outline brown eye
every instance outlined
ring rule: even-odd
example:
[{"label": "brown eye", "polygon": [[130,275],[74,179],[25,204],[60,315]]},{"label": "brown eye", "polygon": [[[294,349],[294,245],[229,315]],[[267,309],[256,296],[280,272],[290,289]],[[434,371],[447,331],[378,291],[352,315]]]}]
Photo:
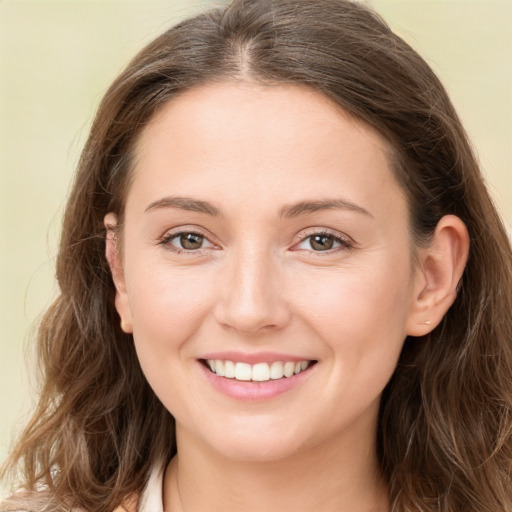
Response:
[{"label": "brown eye", "polygon": [[201,248],[203,244],[204,238],[203,236],[193,233],[183,233],[178,236],[179,241],[179,245],[184,249],[189,250],[196,250]]},{"label": "brown eye", "polygon": [[353,244],[350,239],[343,238],[334,234],[327,232],[319,232],[309,235],[302,239],[300,243],[295,246],[293,250],[303,250],[310,251],[314,253],[319,253],[324,252],[330,254],[338,251],[339,250],[352,250]]},{"label": "brown eye", "polygon": [[334,237],[327,235],[314,235],[309,237],[310,243],[311,248],[317,251],[324,251],[329,250],[333,248],[335,242]]},{"label": "brown eye", "polygon": [[216,247],[208,238],[199,232],[189,231],[179,231],[167,235],[158,243],[175,253],[184,253],[182,254],[191,253],[201,253],[205,250],[210,249],[215,249]]}]

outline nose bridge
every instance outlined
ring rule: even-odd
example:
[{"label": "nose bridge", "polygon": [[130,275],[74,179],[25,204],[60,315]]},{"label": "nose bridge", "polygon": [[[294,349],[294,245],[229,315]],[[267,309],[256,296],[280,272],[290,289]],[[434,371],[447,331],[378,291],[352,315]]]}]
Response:
[{"label": "nose bridge", "polygon": [[220,285],[221,289],[220,298],[217,308],[217,320],[222,324],[235,329],[241,332],[254,333],[264,328],[275,328],[282,327],[288,319],[289,313],[282,291],[282,277],[279,263],[272,253],[254,241],[246,241],[233,249],[226,264]]}]

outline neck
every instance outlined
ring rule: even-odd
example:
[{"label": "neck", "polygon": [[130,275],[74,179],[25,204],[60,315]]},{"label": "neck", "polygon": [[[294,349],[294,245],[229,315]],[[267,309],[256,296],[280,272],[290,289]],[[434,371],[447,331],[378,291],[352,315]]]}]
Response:
[{"label": "neck", "polygon": [[222,511],[267,512],[271,510],[302,512],[317,510],[324,512],[387,512],[389,508],[387,490],[378,466],[375,443],[362,442],[363,435],[348,442],[334,442],[302,451],[278,460],[264,461],[244,461],[229,459],[200,443],[187,432],[180,432],[178,439],[178,456],[173,459],[166,472],[164,487],[164,511],[175,512]]}]

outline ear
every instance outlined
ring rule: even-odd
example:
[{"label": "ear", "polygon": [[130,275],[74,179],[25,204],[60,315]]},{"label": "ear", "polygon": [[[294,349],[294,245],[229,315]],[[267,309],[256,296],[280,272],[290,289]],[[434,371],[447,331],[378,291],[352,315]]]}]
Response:
[{"label": "ear", "polygon": [[467,261],[469,249],[469,236],[466,226],[457,216],[447,215],[439,221],[432,241],[428,247],[419,249],[418,254],[419,261],[416,276],[412,307],[407,321],[406,330],[408,336],[424,336],[433,330],[440,322],[457,297],[457,289]]},{"label": "ear", "polygon": [[106,229],[106,258],[108,262],[116,290],[115,305],[117,311],[120,317],[121,329],[126,333],[132,333],[133,331],[131,310],[128,298],[121,254],[118,246],[117,225],[117,219],[116,215],[112,213],[108,213],[104,219],[104,225]]}]

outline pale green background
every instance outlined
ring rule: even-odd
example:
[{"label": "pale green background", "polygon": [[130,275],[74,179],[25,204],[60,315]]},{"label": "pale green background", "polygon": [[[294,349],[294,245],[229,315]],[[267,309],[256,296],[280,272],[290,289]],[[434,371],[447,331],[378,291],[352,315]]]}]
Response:
[{"label": "pale green background", "polygon": [[[53,268],[61,216],[70,178],[97,104],[109,83],[138,49],[173,22],[208,3],[182,0],[155,1],[141,0],[78,1],[74,0],[52,1],[0,0],[0,303],[2,334],[0,341],[0,459],[6,454],[11,435],[19,430],[34,398],[32,373],[24,363],[27,341],[31,340],[33,326],[43,308],[49,304],[56,291],[53,282]],[[478,151],[492,190],[509,226],[512,220],[512,32],[512,0],[373,0],[373,4],[398,32],[423,54],[441,77],[452,96]]]}]

